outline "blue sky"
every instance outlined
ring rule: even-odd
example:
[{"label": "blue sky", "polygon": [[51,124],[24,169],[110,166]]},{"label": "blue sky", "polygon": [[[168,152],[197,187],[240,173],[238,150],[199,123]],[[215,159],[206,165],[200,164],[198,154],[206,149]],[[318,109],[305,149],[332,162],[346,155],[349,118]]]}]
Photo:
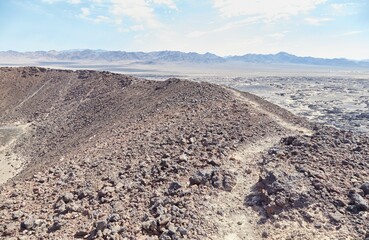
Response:
[{"label": "blue sky", "polygon": [[177,50],[182,51],[211,52],[222,56],[231,55],[240,55],[248,53],[273,53],[284,51],[301,56],[332,57],[344,57],[352,59],[369,59],[369,1],[364,0],[201,0],[9,0],[0,0],[0,50],[34,51],[39,50],[96,49],[136,51]]}]

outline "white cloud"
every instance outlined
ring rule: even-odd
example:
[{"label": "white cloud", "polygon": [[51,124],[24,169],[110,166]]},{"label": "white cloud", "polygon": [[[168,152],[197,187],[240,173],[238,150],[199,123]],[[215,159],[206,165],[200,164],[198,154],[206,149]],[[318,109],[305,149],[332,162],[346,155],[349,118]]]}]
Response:
[{"label": "white cloud", "polygon": [[89,16],[90,16],[91,12],[89,8],[81,8],[81,14],[79,15],[81,18],[85,18]]},{"label": "white cloud", "polygon": [[60,0],[43,0],[41,1],[47,3],[52,4],[59,1]]},{"label": "white cloud", "polygon": [[345,3],[334,3],[329,6],[333,9],[333,13],[337,14],[341,16],[345,16],[354,15],[358,13],[363,6],[363,5],[357,2],[347,2]]},{"label": "white cloud", "polygon": [[77,17],[96,23],[103,23],[101,22],[109,23],[113,23],[114,21],[108,17],[103,15],[97,15],[97,16],[92,14],[90,8],[81,8],[81,13],[77,15]]},{"label": "white cloud", "polygon": [[110,22],[111,20],[111,19],[107,17],[102,15],[98,15],[95,19],[92,20],[97,23],[106,22]]},{"label": "white cloud", "polygon": [[42,0],[42,2],[45,2],[51,4],[58,2],[66,2],[72,4],[80,4],[81,2],[81,0],[63,0],[65,1],[61,0]]},{"label": "white cloud", "polygon": [[125,17],[128,17],[138,23],[143,24],[151,28],[157,28],[161,25],[157,19],[152,8],[150,6],[148,2],[144,0],[111,0],[112,4],[110,9],[111,13],[117,21],[121,20]]},{"label": "white cloud", "polygon": [[[270,0],[212,0],[214,9],[217,9],[221,17],[226,18],[241,18],[241,20],[237,20],[226,23],[222,26],[211,30],[203,31],[194,31],[188,34],[189,37],[199,37],[211,33],[215,33],[259,23],[270,23],[282,19],[287,19],[292,16],[297,15],[311,11],[319,5],[324,3],[328,0],[284,0],[282,1]],[[316,19],[307,19],[312,24],[319,24],[324,21],[328,21],[328,19],[319,19],[320,22]],[[278,35],[270,36],[276,38],[282,38],[281,34]]]},{"label": "white cloud", "polygon": [[304,19],[308,24],[318,26],[325,22],[328,22],[334,20],[331,18],[315,18],[309,17]]},{"label": "white cloud", "polygon": [[335,3],[330,5],[334,10],[339,11],[340,11],[347,7],[348,4],[346,3]]},{"label": "white cloud", "polygon": [[145,29],[146,28],[142,25],[134,25],[130,27],[130,30],[135,31],[141,31]]},{"label": "white cloud", "polygon": [[275,40],[280,40],[284,38],[285,38],[286,34],[290,32],[288,31],[284,31],[282,32],[278,32],[267,35],[270,36],[272,38],[277,39]]},{"label": "white cloud", "polygon": [[261,17],[255,16],[257,17],[252,17],[245,19],[228,23],[220,27],[213,29],[205,31],[194,31],[188,34],[187,36],[190,37],[198,37],[212,33],[216,33],[225,31],[241,27],[257,23],[258,22],[261,20]]},{"label": "white cloud", "polygon": [[231,17],[246,16],[262,16],[268,20],[273,20],[283,18],[287,18],[291,16],[297,15],[301,13],[310,11],[320,4],[326,2],[326,0],[285,0],[281,1],[271,0],[213,0],[213,7],[218,10],[221,16],[227,18]]},{"label": "white cloud", "polygon": [[[133,31],[141,30],[146,27],[150,28],[155,29],[162,27],[163,25],[157,18],[154,11],[153,5],[163,5],[171,9],[177,9],[176,4],[171,0],[112,0],[108,1],[104,1],[110,3],[110,12],[115,20],[114,22],[119,25],[123,22],[123,19],[127,17],[134,21],[137,24],[130,27],[129,29]],[[137,26],[141,26],[138,29]]]},{"label": "white cloud", "polygon": [[[178,10],[176,5],[173,0],[85,0],[83,3],[87,6],[81,9],[81,13],[77,15],[78,17],[98,23],[103,22],[108,22],[117,25],[121,28],[123,23],[128,22],[132,22],[133,27],[130,29],[129,26],[123,26],[133,31],[137,31],[136,26],[142,26],[153,29],[157,29],[163,27],[163,24],[158,19],[155,13],[155,6],[161,5],[174,10]],[[78,4],[82,3],[82,0],[41,0],[44,2],[51,4],[61,2],[72,4]],[[124,21],[127,17],[130,21]]]},{"label": "white cloud", "polygon": [[160,5],[168,6],[167,7],[172,9],[177,10],[177,7],[175,3],[171,0],[152,0],[152,3]]},{"label": "white cloud", "polygon": [[126,27],[119,27],[118,30],[120,32],[126,32],[124,33],[131,32],[136,32],[145,30],[145,27],[142,25],[132,25],[134,26]]},{"label": "white cloud", "polygon": [[342,37],[354,35],[360,34],[368,31],[364,30],[353,30],[355,31],[351,31],[335,35],[332,35],[332,37]]},{"label": "white cloud", "polygon": [[360,6],[361,5],[356,2],[348,2],[344,3],[334,3],[330,4],[330,7],[334,10],[340,12],[342,12],[348,10],[352,10],[352,9]]},{"label": "white cloud", "polygon": [[365,32],[365,31],[360,30],[362,31],[359,30],[357,31],[353,31],[347,32],[343,34],[345,36],[359,34]]}]

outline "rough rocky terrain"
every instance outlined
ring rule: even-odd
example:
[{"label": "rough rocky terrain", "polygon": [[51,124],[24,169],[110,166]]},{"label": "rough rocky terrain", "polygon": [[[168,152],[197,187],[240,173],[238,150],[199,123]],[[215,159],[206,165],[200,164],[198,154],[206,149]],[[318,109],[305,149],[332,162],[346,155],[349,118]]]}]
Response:
[{"label": "rough rocky terrain", "polygon": [[[253,192],[245,198],[245,203],[261,213],[261,222],[270,223],[280,231],[274,231],[273,238],[278,239],[284,238],[317,239],[369,239],[368,225],[369,175],[368,169],[369,157],[369,137],[335,129],[323,127],[316,130],[312,136],[290,136],[281,140],[280,144],[276,145],[263,155],[259,162],[261,173],[259,180],[254,186]],[[319,232],[323,229],[329,231],[331,235],[325,236]]]},{"label": "rough rocky terrain", "polygon": [[107,72],[56,70],[32,67],[19,68],[0,68],[0,164],[8,164],[8,181],[1,185],[0,200],[0,238],[7,239],[191,239],[324,239],[362,239],[366,237],[368,203],[366,197],[368,190],[368,140],[366,136],[311,124],[272,104],[253,95],[207,83],[198,83],[176,79],[157,82]]},{"label": "rough rocky terrain", "polygon": [[305,117],[310,120],[333,126],[342,129],[369,133],[369,79],[368,75],[350,76],[326,76],[309,76],[307,73],[306,76],[274,76],[242,77],[207,77],[189,78],[198,81],[205,81],[219,84],[223,84],[236,89],[252,93],[291,111],[296,115]]}]

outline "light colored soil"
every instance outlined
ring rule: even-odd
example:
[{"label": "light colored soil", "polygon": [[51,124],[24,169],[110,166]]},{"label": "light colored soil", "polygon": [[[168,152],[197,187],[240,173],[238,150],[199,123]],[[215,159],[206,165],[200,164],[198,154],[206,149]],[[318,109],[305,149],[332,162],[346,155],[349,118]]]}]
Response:
[{"label": "light colored soil", "polygon": [[228,163],[228,167],[230,171],[237,172],[237,184],[234,189],[230,192],[223,191],[217,196],[211,204],[212,204],[215,210],[223,213],[224,214],[217,219],[217,226],[219,230],[219,236],[214,236],[213,239],[246,240],[261,239],[261,234],[260,227],[258,227],[257,222],[259,218],[258,214],[244,204],[245,197],[251,192],[252,187],[258,180],[259,174],[257,166],[255,165],[256,161],[260,158],[262,153],[274,145],[280,140],[279,136],[270,138],[264,139],[257,142],[242,146],[239,150],[235,152]]},{"label": "light colored soil", "polygon": [[21,157],[16,154],[12,152],[12,148],[15,143],[20,136],[28,131],[29,124],[21,124],[17,123],[17,124],[5,126],[0,127],[0,184],[4,183],[11,178],[21,171],[24,162]]}]

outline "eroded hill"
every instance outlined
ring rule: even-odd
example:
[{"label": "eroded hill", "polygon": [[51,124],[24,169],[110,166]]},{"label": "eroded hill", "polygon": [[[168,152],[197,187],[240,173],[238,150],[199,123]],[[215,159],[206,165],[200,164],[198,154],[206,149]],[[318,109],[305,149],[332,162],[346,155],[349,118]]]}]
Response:
[{"label": "eroded hill", "polygon": [[[10,176],[18,174],[3,185],[0,195],[0,234],[3,238],[46,239],[96,238],[117,239],[249,239],[302,236],[309,238],[337,236],[366,236],[363,231],[356,230],[355,223],[344,221],[341,225],[322,221],[329,216],[325,208],[320,209],[321,219],[319,226],[302,214],[305,206],[309,210],[313,200],[325,205],[330,203],[313,195],[302,205],[295,206],[290,200],[290,188],[286,187],[270,192],[279,180],[288,186],[289,176],[304,171],[285,160],[310,151],[313,156],[306,173],[316,166],[324,169],[325,163],[319,156],[332,157],[331,161],[335,161],[335,151],[330,155],[314,151],[310,144],[286,144],[291,147],[296,145],[297,149],[284,149],[285,144],[270,152],[281,140],[293,136],[301,136],[300,142],[312,142],[320,148],[334,149],[330,142],[313,136],[321,134],[331,136],[335,131],[316,126],[314,132],[310,124],[286,111],[255,96],[211,84],[172,79],[162,82],[150,81],[107,72],[54,70],[30,67],[26,68],[0,68],[0,133],[2,138],[9,138],[2,129],[22,127],[22,131],[12,137],[0,151],[0,163],[22,162],[12,167]],[[341,190],[343,200],[341,206],[345,219],[353,219],[350,215],[366,213],[349,201],[354,191],[367,204],[364,193],[359,189],[368,177],[364,169],[354,184],[345,184]],[[364,136],[349,135],[360,142],[360,151],[355,150],[350,156],[356,156],[358,164],[364,164],[367,160],[368,146]],[[273,195],[279,191],[285,198],[286,204],[270,210],[276,200]],[[304,228],[290,228],[288,223],[303,221]],[[304,184],[297,193],[297,199],[306,194]],[[323,194],[326,182],[321,180],[322,188],[315,189]],[[270,168],[279,173],[269,177]],[[310,178],[310,174],[300,175],[301,179]],[[350,140],[348,147],[359,143]],[[355,210],[345,210],[351,204]],[[273,161],[265,161],[268,157],[272,156]],[[287,223],[282,229],[279,222]],[[307,187],[316,182],[306,182]],[[288,213],[285,219],[282,213]]]}]

